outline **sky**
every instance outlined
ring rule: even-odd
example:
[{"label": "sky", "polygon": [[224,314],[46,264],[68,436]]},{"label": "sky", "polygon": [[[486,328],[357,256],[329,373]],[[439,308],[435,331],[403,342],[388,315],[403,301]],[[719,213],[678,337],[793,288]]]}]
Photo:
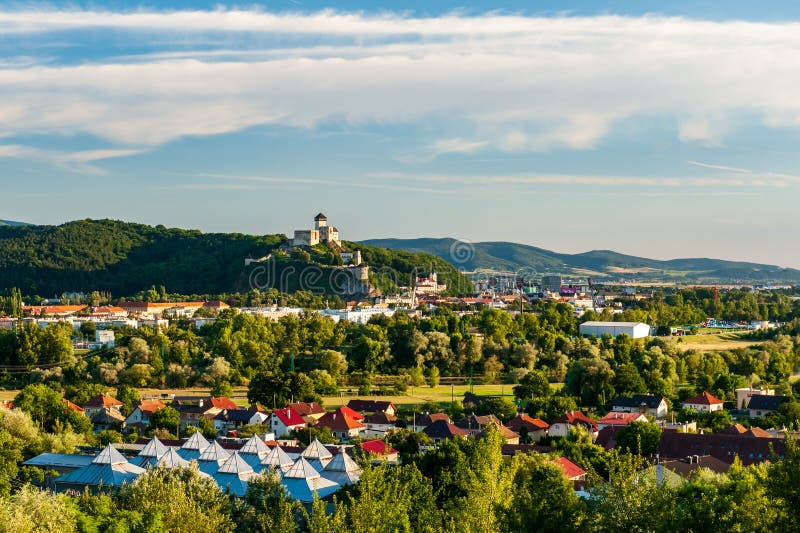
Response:
[{"label": "sky", "polygon": [[0,218],[50,225],[83,218],[106,218],[212,231],[270,234],[311,227],[315,213],[324,212],[344,239],[450,237],[473,241],[516,241],[565,253],[604,249],[654,258],[713,257],[800,267],[800,217],[796,214],[800,199],[800,3],[780,1],[513,1],[498,10],[491,2],[327,2],[298,0],[240,4],[186,1],[165,2],[0,2]]}]

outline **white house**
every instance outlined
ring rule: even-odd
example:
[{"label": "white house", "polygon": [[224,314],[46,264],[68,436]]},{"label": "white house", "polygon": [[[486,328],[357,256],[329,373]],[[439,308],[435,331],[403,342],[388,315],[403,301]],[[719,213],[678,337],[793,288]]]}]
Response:
[{"label": "white house", "polygon": [[631,338],[647,338],[650,334],[650,326],[640,322],[615,322],[587,321],[579,325],[579,331],[582,336],[589,336],[600,337],[607,334],[613,337],[624,334]]},{"label": "white house", "polygon": [[125,422],[125,427],[128,428],[134,427],[139,429],[143,429],[150,425],[150,416],[157,411],[167,406],[159,399],[148,399],[140,401],[140,402],[126,419]]},{"label": "white house", "polygon": [[692,409],[701,412],[706,412],[723,411],[723,402],[704,390],[704,392],[693,397],[688,398],[681,403],[681,407]]},{"label": "white house", "polygon": [[270,423],[272,432],[279,437],[289,434],[292,430],[305,428],[306,422],[298,412],[288,406],[287,408],[277,409],[272,413]]},{"label": "white house", "polygon": [[635,395],[631,397],[618,397],[613,401],[612,410],[616,412],[637,413],[644,413],[659,418],[663,418],[667,413],[669,409],[669,405],[664,397],[659,395]]}]

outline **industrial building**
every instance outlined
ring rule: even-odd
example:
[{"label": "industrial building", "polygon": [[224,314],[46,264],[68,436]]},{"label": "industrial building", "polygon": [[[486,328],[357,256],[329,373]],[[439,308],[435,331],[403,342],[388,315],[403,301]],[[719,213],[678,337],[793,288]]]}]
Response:
[{"label": "industrial building", "polygon": [[543,275],[541,284],[543,289],[541,290],[550,292],[559,293],[562,285],[562,278],[561,274],[553,274],[549,273]]},{"label": "industrial building", "polygon": [[644,323],[638,322],[613,322],[590,321],[580,324],[579,331],[581,335],[600,337],[607,334],[613,337],[623,334],[635,339],[648,337],[650,334],[650,326]]}]

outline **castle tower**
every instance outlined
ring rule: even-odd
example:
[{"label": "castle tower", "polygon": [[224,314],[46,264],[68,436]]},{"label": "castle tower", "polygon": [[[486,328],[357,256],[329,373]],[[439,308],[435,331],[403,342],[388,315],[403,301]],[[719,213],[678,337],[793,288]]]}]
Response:
[{"label": "castle tower", "polygon": [[327,225],[327,218],[323,213],[319,213],[314,219],[315,224],[315,228],[316,230],[320,230],[320,228],[328,226]]}]

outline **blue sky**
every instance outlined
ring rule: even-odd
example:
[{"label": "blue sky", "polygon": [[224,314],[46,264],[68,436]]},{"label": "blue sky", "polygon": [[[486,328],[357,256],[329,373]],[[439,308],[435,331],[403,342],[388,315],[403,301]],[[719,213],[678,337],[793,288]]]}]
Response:
[{"label": "blue sky", "polygon": [[623,1],[613,2],[509,2],[498,12],[492,4],[296,1],[268,3],[162,2],[134,6],[130,2],[0,3],[0,218],[41,223],[103,217],[213,231],[287,233],[309,225],[314,214],[323,210],[346,238],[449,236],[475,241],[510,240],[566,252],[606,249],[659,258],[710,256],[800,267],[800,250],[792,245],[798,233],[800,102],[796,97],[800,79],[800,5],[786,2]]}]

